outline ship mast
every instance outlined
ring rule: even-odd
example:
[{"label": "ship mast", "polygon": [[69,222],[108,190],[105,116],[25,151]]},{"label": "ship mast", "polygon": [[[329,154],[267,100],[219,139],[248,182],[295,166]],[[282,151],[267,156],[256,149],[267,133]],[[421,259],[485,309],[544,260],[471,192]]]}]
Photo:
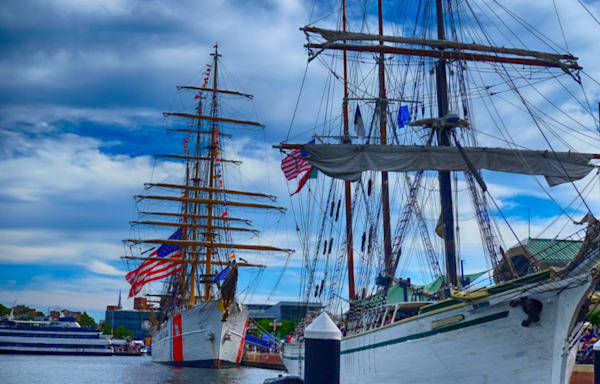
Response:
[{"label": "ship mast", "polygon": [[[212,227],[213,205],[208,203],[208,210],[207,229],[205,235],[207,241],[211,243],[211,246],[207,247],[206,252],[206,275],[209,276],[211,275],[212,244],[214,239],[215,234]],[[213,92],[212,113],[214,118],[217,118],[216,114],[217,108],[217,91],[218,59],[221,55],[218,54],[218,48],[215,44],[215,53],[210,55],[214,56],[213,71]],[[214,189],[214,173],[215,157],[216,153],[219,149],[214,140],[210,148],[211,153],[210,160],[209,183],[209,188]],[[212,281],[205,284],[205,300],[206,302],[210,301]],[[213,200],[213,192],[209,190],[209,200]]]},{"label": "ship mast", "polygon": [[[453,216],[453,207],[451,181],[451,176],[449,171],[439,171],[439,180],[441,207],[441,213],[445,246],[446,264],[447,286],[457,288],[458,286]],[[436,69],[436,81],[438,112],[439,118],[444,118],[448,113],[448,94],[446,70],[446,61],[443,57],[437,62]],[[436,0],[438,40],[445,40],[444,19],[442,0]],[[450,141],[451,129],[442,125],[437,132],[438,146],[450,146]]]},{"label": "ship mast", "polygon": [[[191,270],[190,290],[189,301],[191,305],[195,305],[195,299],[196,273],[197,265],[192,263]],[[199,174],[200,162],[199,160],[195,160],[195,177],[191,180],[193,186],[198,187],[200,180]],[[197,124],[198,130],[196,134],[196,157],[200,157],[200,142],[201,120],[198,120]],[[198,202],[194,202],[194,209],[193,213],[196,217],[199,213],[199,207]],[[194,261],[198,259],[198,248],[194,247],[195,251],[193,257]],[[197,232],[192,226],[193,240],[197,240]],[[198,189],[193,189],[194,196],[194,200],[198,200]],[[198,110],[202,112],[202,98],[199,98]],[[188,195],[190,190],[186,189],[185,192],[186,196]],[[197,219],[193,219],[193,223],[197,225]],[[189,182],[185,184],[189,186]]]},{"label": "ship mast", "polygon": [[[147,215],[165,216],[165,221],[151,219],[132,221],[131,225],[137,225],[180,228],[181,236],[164,239],[127,239],[123,241],[130,246],[145,244],[158,245],[170,245],[181,250],[181,258],[164,258],[159,261],[164,265],[181,264],[180,281],[173,281],[173,286],[181,299],[181,303],[195,304],[197,298],[207,302],[211,300],[211,291],[214,284],[212,266],[228,266],[232,262],[228,260],[224,261],[219,258],[217,250],[233,250],[279,252],[293,253],[293,250],[270,246],[246,244],[237,244],[228,236],[223,236],[224,241],[219,241],[217,236],[222,233],[248,233],[257,235],[261,232],[254,229],[227,225],[229,221],[250,226],[250,220],[220,214],[218,206],[258,209],[275,210],[285,212],[286,208],[270,204],[238,201],[227,201],[227,195],[269,199],[272,203],[277,201],[275,196],[265,194],[225,189],[221,181],[222,172],[218,170],[222,162],[238,164],[242,162],[221,158],[218,123],[238,124],[265,127],[257,122],[224,118],[218,117],[218,95],[223,94],[252,99],[252,95],[217,88],[218,58],[222,57],[215,46],[212,70],[213,81],[212,88],[188,86],[177,86],[178,90],[206,91],[212,93],[212,102],[205,104],[201,92],[196,114],[186,113],[163,113],[164,117],[195,118],[197,123],[189,125],[186,129],[171,129],[166,131],[189,132],[196,141],[196,145],[180,155],[163,154],[154,156],[185,161],[185,179],[182,184],[160,183],[146,183],[146,190],[167,189],[176,195],[149,193],[135,196],[137,202],[143,200],[181,203],[181,212],[139,212],[140,218]],[[121,256],[128,260],[155,261],[157,257],[147,257]],[[265,264],[237,263],[237,267],[251,267],[266,268]],[[202,114],[203,104],[211,109],[211,113]],[[211,129],[202,126],[209,120]],[[206,144],[210,134],[210,145]],[[204,292],[200,289],[204,285]]]},{"label": "ship mast", "polygon": [[[347,236],[347,240],[346,244],[347,248],[347,262],[349,290],[349,299],[351,300],[355,299],[354,265],[353,254],[353,236],[352,219],[351,196],[351,183],[346,180],[344,184],[345,196],[346,232]],[[344,77],[344,130],[343,134],[345,142],[350,140],[345,138],[349,137],[348,89],[347,56],[347,51],[343,51]],[[343,31],[346,32],[346,1],[342,0],[342,15]],[[347,43],[345,39],[343,43]]]},{"label": "ship mast", "polygon": [[[388,172],[381,172],[382,190],[382,214],[384,237],[384,256],[385,274],[386,288],[392,284],[394,275],[393,264],[391,238],[390,208]],[[387,145],[387,135],[386,118],[387,104],[385,82],[385,65],[384,61],[385,57],[382,51],[379,56],[379,85],[380,89],[379,96],[378,105],[380,112],[380,127],[381,145]],[[382,0],[378,0],[379,36],[383,36],[383,17]],[[380,45],[385,44],[381,40]]]}]

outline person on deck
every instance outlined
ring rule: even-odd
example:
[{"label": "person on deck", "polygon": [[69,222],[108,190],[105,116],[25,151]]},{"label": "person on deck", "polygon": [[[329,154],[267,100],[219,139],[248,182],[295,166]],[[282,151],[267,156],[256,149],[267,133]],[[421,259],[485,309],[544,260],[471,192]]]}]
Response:
[{"label": "person on deck", "polygon": [[391,324],[392,322],[392,316],[393,316],[391,312],[388,312],[387,317],[386,315],[385,325]]}]

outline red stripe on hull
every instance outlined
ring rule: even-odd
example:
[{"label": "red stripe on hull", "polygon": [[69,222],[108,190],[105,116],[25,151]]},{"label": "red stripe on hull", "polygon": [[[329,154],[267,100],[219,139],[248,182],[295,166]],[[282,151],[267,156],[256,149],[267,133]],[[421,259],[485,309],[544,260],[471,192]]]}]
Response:
[{"label": "red stripe on hull", "polygon": [[173,350],[172,353],[173,358],[173,362],[183,362],[183,351],[182,328],[182,323],[181,314],[177,314],[172,320],[173,326],[173,331],[172,329],[173,334],[172,345]]},{"label": "red stripe on hull", "polygon": [[236,359],[236,363],[240,363],[242,358],[243,353],[243,349],[245,342],[245,338],[247,330],[248,322],[249,321],[247,317],[244,327],[244,330],[242,336],[240,347],[238,353],[238,355]]}]

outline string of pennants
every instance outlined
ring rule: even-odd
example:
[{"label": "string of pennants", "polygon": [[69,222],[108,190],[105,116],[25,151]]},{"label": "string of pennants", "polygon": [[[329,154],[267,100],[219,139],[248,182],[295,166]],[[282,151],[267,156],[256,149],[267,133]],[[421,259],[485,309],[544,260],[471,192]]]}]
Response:
[{"label": "string of pennants", "polygon": [[[221,156],[219,128],[218,105],[216,101],[217,93],[213,92],[213,103],[212,116],[214,119],[212,123],[211,138],[211,145],[213,149],[212,154],[214,161],[213,176],[215,188],[223,189],[223,180]],[[223,193],[223,213],[221,217],[224,221],[224,225],[230,241],[233,244],[231,237],[230,222],[228,214],[226,193]],[[207,68],[203,74],[204,76],[202,88],[207,88],[212,69],[212,65],[206,64]],[[188,154],[188,150],[190,134],[189,134],[184,138],[182,155]],[[235,252],[232,244],[229,254],[229,259],[236,259]],[[201,90],[195,95],[194,100],[200,99],[202,97],[203,91]],[[189,125],[190,127],[194,127],[194,121],[192,120]],[[214,88],[216,91],[216,80],[215,78]],[[195,108],[199,111],[199,106]],[[198,112],[200,115],[201,111]]]},{"label": "string of pennants", "polygon": [[[217,92],[213,92],[213,105],[212,116],[214,119],[212,123],[212,142],[214,165],[214,169],[213,176],[217,189],[223,189],[223,181],[221,155],[221,149],[219,145],[220,139],[219,131],[218,104],[216,101],[217,96]],[[224,219],[224,225],[226,228],[227,235],[232,244],[229,254],[229,259],[234,259],[236,258],[232,240],[227,207],[227,198],[225,193],[223,193],[223,213],[220,217]],[[207,64],[207,69],[205,75],[203,88],[206,88],[212,67],[211,65]],[[218,90],[217,89],[216,77],[214,80],[214,91]],[[201,96],[202,91],[194,97],[197,98]]]}]

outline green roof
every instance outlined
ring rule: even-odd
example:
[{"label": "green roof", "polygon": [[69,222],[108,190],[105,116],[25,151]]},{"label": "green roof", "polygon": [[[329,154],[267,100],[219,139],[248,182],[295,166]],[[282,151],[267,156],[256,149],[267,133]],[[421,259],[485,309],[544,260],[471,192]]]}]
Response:
[{"label": "green roof", "polygon": [[[404,302],[404,286],[393,285],[395,286],[390,287],[387,293],[386,300],[387,305],[395,304],[400,302]],[[357,300],[352,302],[362,306],[366,305],[369,301],[377,303],[381,298],[384,292],[379,292],[368,300]],[[410,302],[411,300],[411,296],[414,291],[408,287],[407,291],[407,295]],[[424,296],[421,301],[425,301],[430,300]]]},{"label": "green roof", "polygon": [[568,240],[545,239],[533,238],[528,238],[524,245],[527,249],[530,252],[540,261],[548,263],[567,264],[573,259],[580,249],[583,243],[582,241]]},{"label": "green roof", "polygon": [[[439,291],[442,285],[442,281],[446,282],[446,276],[441,276],[443,277],[440,277],[434,281],[422,287],[424,291],[432,293],[435,293]],[[464,275],[465,280],[467,277],[472,282],[486,273],[485,271],[473,274]]]},{"label": "green roof", "polygon": [[[386,304],[390,305],[405,301],[404,298],[404,286],[394,285],[388,289],[386,300]],[[434,293],[438,292],[442,284],[442,278],[439,278],[431,283],[420,287],[425,291],[429,293]],[[352,303],[363,306],[367,304],[369,301],[377,303],[381,298],[384,292],[379,292],[368,300],[356,300]],[[486,271],[463,276],[469,278],[472,283],[475,280],[486,273]],[[407,288],[407,295],[410,302],[411,300],[411,296],[414,290]],[[429,301],[428,296],[423,296],[421,301]]]}]

